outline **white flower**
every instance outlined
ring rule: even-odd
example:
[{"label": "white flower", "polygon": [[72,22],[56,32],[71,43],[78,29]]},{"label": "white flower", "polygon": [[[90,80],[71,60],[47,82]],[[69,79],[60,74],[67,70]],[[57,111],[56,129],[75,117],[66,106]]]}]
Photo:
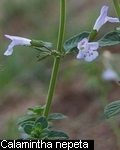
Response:
[{"label": "white flower", "polygon": [[78,43],[77,47],[79,51],[78,56],[77,54],[77,59],[81,59],[84,58],[86,62],[87,60],[89,62],[93,60],[99,55],[97,51],[96,52],[97,48],[98,50],[99,44],[98,42],[88,42],[88,40],[89,39],[85,38],[83,39]]},{"label": "white flower", "polygon": [[107,21],[110,22],[120,22],[120,20],[118,18],[114,18],[107,16],[108,8],[108,6],[103,6],[101,10],[101,11],[100,15],[96,21],[94,26],[93,29],[93,30],[97,30],[98,31]]},{"label": "white flower", "polygon": [[105,70],[102,75],[102,78],[105,80],[111,81],[112,80],[119,80],[119,77],[115,71],[110,68],[109,68]]},{"label": "white flower", "polygon": [[21,45],[30,46],[31,45],[30,41],[31,43],[31,40],[26,38],[15,36],[5,35],[5,37],[11,39],[12,41],[8,47],[9,48],[5,51],[4,55],[8,56],[12,54],[13,50],[13,47],[17,45]]}]

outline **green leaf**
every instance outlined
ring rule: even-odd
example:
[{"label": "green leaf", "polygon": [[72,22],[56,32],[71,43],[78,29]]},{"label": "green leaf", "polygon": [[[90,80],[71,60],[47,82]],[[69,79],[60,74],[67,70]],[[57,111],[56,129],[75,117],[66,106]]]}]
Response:
[{"label": "green leaf", "polygon": [[68,139],[67,133],[66,135],[64,132],[57,130],[52,130],[49,132],[48,139],[49,140],[55,140],[64,139]]},{"label": "green leaf", "polygon": [[33,129],[33,125],[29,124],[25,124],[23,127],[23,128],[25,132],[25,133],[30,134],[31,134],[31,133]]},{"label": "green leaf", "polygon": [[31,116],[35,116],[37,114],[32,111],[28,111],[28,115]]},{"label": "green leaf", "polygon": [[42,47],[37,47],[33,46],[31,47],[41,52],[44,52],[49,53],[51,51],[46,48]]},{"label": "green leaf", "polygon": [[33,118],[27,117],[21,117],[23,118],[19,118],[17,122],[18,125],[25,122],[31,121],[35,121],[35,120],[34,116]]},{"label": "green leaf", "polygon": [[115,30],[118,32],[120,32],[120,25],[118,28],[117,26]]},{"label": "green leaf", "polygon": [[48,128],[49,128],[53,127],[53,123],[49,122],[48,123]]},{"label": "green leaf", "polygon": [[38,114],[36,115],[41,115],[45,108],[45,104],[44,106],[37,106],[34,108],[28,108],[29,112],[28,113],[29,115],[33,115]]},{"label": "green leaf", "polygon": [[48,123],[47,119],[43,116],[39,117],[38,119],[36,119],[35,123],[35,127],[39,122],[41,125],[42,131],[43,129],[48,127]]},{"label": "green leaf", "polygon": [[52,54],[48,53],[43,53],[45,54],[41,54],[37,56],[38,60],[36,61],[40,61],[43,60]]},{"label": "green leaf", "polygon": [[33,127],[33,131],[31,133],[31,137],[38,138],[38,137],[40,133],[41,132],[37,130],[37,132]]},{"label": "green leaf", "polygon": [[24,122],[21,124],[19,125],[22,127],[23,127],[27,124],[34,126],[34,122],[32,121],[27,121],[29,122]]},{"label": "green leaf", "polygon": [[110,32],[105,35],[98,41],[100,46],[102,47],[106,46],[110,46],[115,45],[120,43],[120,32],[116,31],[112,31]]},{"label": "green leaf", "polygon": [[51,113],[50,115],[49,113],[48,120],[57,120],[66,118],[68,117],[60,113]]},{"label": "green leaf", "polygon": [[41,123],[37,123],[35,127],[36,132],[37,131],[41,131],[42,129]]},{"label": "green leaf", "polygon": [[106,106],[104,110],[104,115],[107,117],[105,118],[110,118],[110,117],[115,115],[119,113],[120,113],[120,100],[112,102]]},{"label": "green leaf", "polygon": [[18,129],[21,133],[24,133],[24,130],[22,126],[19,126]]},{"label": "green leaf", "polygon": [[46,128],[45,130],[44,128],[40,134],[39,138],[42,139],[47,137],[50,131],[48,131],[50,130]]},{"label": "green leaf", "polygon": [[77,50],[77,45],[83,38],[87,38],[88,37],[90,33],[85,31],[81,33],[74,36],[66,41],[65,42],[63,45],[63,47],[65,51],[65,52],[69,53],[73,51],[73,50]]}]

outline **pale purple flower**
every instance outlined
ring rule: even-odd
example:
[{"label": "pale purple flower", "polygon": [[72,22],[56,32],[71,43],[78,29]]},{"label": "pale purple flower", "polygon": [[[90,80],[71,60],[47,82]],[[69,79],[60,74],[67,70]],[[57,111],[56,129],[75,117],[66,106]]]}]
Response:
[{"label": "pale purple flower", "polygon": [[77,47],[79,51],[78,56],[77,54],[77,59],[81,59],[84,58],[85,60],[85,61],[89,62],[93,60],[98,56],[98,52],[96,50],[98,49],[99,45],[99,43],[97,42],[88,42],[88,40],[89,39],[85,38],[83,39],[78,43]]},{"label": "pale purple flower", "polygon": [[103,6],[101,10],[101,11],[100,15],[96,21],[94,26],[93,29],[93,30],[97,30],[98,31],[107,21],[110,22],[120,22],[120,20],[118,18],[114,18],[107,16],[108,8],[108,6]]},{"label": "pale purple flower", "polygon": [[113,69],[109,68],[105,70],[102,74],[102,78],[105,80],[111,81],[112,80],[119,80],[119,76],[118,75]]},{"label": "pale purple flower", "polygon": [[12,54],[13,50],[13,47],[17,45],[21,45],[30,46],[31,45],[30,41],[31,43],[31,40],[26,38],[15,36],[5,35],[5,37],[11,39],[12,41],[5,52],[4,55],[8,56]]}]

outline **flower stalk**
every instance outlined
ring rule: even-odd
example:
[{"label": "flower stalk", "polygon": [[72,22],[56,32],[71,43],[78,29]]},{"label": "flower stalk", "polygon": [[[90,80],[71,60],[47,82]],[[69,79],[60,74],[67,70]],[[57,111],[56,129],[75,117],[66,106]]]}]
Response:
[{"label": "flower stalk", "polygon": [[[60,61],[61,58],[56,56],[54,60],[53,68],[50,81],[48,92],[46,103],[46,106],[43,114],[45,117],[49,117],[48,116],[50,110],[53,97],[55,86],[58,72]],[[62,52],[62,47],[64,36],[65,28],[66,12],[66,0],[60,0],[60,18],[59,31],[58,35],[57,50],[58,52]]]},{"label": "flower stalk", "polygon": [[118,17],[120,20],[120,5],[118,0],[113,0],[114,6]]}]

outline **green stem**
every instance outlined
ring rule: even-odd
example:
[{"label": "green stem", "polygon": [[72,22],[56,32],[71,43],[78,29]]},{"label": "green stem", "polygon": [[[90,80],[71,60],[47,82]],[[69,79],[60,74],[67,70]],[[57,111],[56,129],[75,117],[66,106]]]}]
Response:
[{"label": "green stem", "polygon": [[[49,86],[47,98],[46,102],[46,106],[44,112],[44,116],[47,117],[48,117],[49,112],[50,110],[53,97],[55,86],[57,78],[58,71],[59,67],[60,61],[61,58],[59,57],[55,57],[54,62],[52,73]],[[66,11],[66,0],[60,0],[60,22],[59,29],[58,38],[57,47],[57,51],[61,52],[62,50],[62,46],[64,37],[65,27]]]},{"label": "green stem", "polygon": [[92,30],[89,36],[89,42],[92,42],[94,40],[98,33],[96,30]]},{"label": "green stem", "polygon": [[120,5],[118,0],[113,0],[113,1],[116,11],[117,14],[119,19],[120,19]]}]

